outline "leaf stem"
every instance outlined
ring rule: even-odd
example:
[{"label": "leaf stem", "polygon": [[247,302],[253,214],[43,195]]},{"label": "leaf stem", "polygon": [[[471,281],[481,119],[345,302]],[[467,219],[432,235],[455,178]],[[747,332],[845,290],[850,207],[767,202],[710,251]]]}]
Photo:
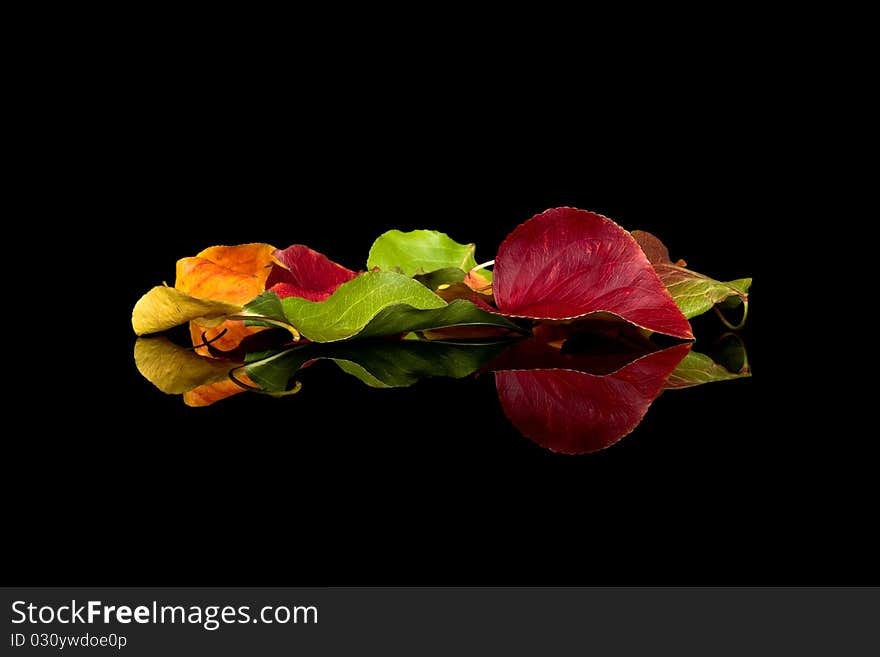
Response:
[{"label": "leaf stem", "polygon": [[294,342],[300,340],[301,335],[297,329],[292,325],[288,323],[268,317],[257,315],[229,315],[226,319],[249,321],[260,321],[289,331],[292,334]]},{"label": "leaf stem", "polygon": [[250,364],[244,365],[232,369],[228,372],[228,376],[231,381],[238,386],[248,391],[269,395],[275,397],[282,397],[297,394],[302,387],[301,382],[296,381],[293,389],[287,391],[279,392],[267,391],[255,386],[250,385],[238,379],[234,374],[237,370],[247,368]]},{"label": "leaf stem", "polygon": [[493,260],[487,261],[483,263],[481,263],[472,267],[470,271],[478,271],[476,270],[484,269],[490,266],[494,265],[495,261],[494,258]]},{"label": "leaf stem", "polygon": [[733,372],[723,363],[724,367],[735,374],[751,374],[748,360],[748,356],[743,339],[737,334],[737,333],[727,332],[719,337],[713,344],[716,348],[726,340],[729,339],[735,340],[738,344],[739,349],[742,353],[743,363],[737,372]]},{"label": "leaf stem", "polygon": [[207,333],[203,330],[201,334],[202,343],[188,348],[188,350],[195,350],[202,347],[206,347],[223,337],[229,330],[225,327],[219,334],[209,340],[206,337]]},{"label": "leaf stem", "polygon": [[742,317],[739,323],[735,325],[731,324],[724,315],[719,308],[718,305],[712,307],[724,325],[731,330],[740,330],[745,325],[748,313],[748,301],[747,297],[742,299],[743,307],[744,308]]}]

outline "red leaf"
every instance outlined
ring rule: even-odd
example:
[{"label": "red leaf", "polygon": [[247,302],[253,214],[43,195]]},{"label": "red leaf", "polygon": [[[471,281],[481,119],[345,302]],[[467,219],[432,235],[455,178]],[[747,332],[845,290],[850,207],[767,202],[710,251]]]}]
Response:
[{"label": "red leaf", "polygon": [[682,344],[639,358],[609,375],[599,376],[569,369],[540,369],[499,371],[495,372],[497,392],[505,415],[522,434],[542,446],[556,452],[578,454],[594,452],[608,447],[633,431],[641,421],[654,399],[660,394],[668,377],[690,349],[691,344]]},{"label": "red leaf", "polygon": [[266,284],[266,288],[275,292],[282,298],[294,296],[314,301],[322,301],[329,297],[339,286],[355,277],[356,273],[332,261],[324,255],[302,245],[293,245],[286,249],[273,251],[275,262]]},{"label": "red leaf", "polygon": [[548,210],[533,217],[516,228],[503,242],[495,259],[493,288],[495,302],[499,310],[507,315],[537,319],[570,319],[598,312],[608,312],[645,329],[685,339],[693,339],[691,327],[660,280],[640,247],[629,233],[606,217],[578,209],[563,207]]}]

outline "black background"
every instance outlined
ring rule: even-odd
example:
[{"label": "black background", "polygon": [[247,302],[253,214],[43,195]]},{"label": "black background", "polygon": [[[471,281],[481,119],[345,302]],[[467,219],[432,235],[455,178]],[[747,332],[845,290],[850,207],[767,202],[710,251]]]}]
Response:
[{"label": "black background", "polygon": [[[52,322],[31,337],[41,348],[25,357],[21,387],[36,410],[27,411],[28,428],[8,438],[9,563],[17,584],[298,585],[356,584],[850,584],[876,580],[868,531],[870,448],[841,421],[832,425],[817,385],[826,376],[803,348],[803,332],[785,311],[779,260],[765,257],[797,225],[778,166],[778,143],[786,118],[766,95],[774,83],[721,47],[696,69],[692,52],[668,46],[633,67],[608,68],[609,57],[578,49],[537,61],[484,52],[478,63],[438,50],[414,67],[401,66],[399,51],[321,69],[301,60],[282,71],[198,52],[183,60],[159,60],[155,48],[123,60],[71,70],[56,62],[65,107],[34,165],[53,183],[35,193],[34,208],[21,223],[60,217],[60,227],[41,237],[40,264],[32,276],[53,291]],[[602,454],[575,457],[552,454],[517,434],[500,411],[491,376],[465,381],[427,381],[407,390],[373,390],[323,364],[312,369],[299,396],[278,400],[244,394],[202,410],[155,390],[133,367],[130,307],[152,285],[173,279],[175,261],[211,245],[263,241],[281,247],[302,242],[353,269],[363,267],[372,240],[387,229],[435,228],[477,245],[477,260],[490,259],[507,232],[543,208],[569,205],[602,212],[628,229],[650,229],[696,270],[722,279],[755,276],[746,340],[754,378],[663,394],[636,432]],[[696,324],[698,338],[716,336],[721,327],[710,316]]]}]

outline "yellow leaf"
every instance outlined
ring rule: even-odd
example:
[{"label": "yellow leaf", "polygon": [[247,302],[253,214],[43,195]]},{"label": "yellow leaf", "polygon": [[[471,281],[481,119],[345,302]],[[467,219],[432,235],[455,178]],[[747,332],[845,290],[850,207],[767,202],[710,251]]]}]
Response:
[{"label": "yellow leaf", "polygon": [[134,355],[136,365],[141,374],[158,388],[168,394],[181,394],[205,385],[227,380],[228,372],[241,364],[202,357],[173,343],[166,338],[161,337],[140,338],[135,342]]},{"label": "yellow leaf", "polygon": [[[189,321],[193,344],[203,343],[202,332],[216,350],[230,351],[236,348],[244,337],[264,329],[245,326],[241,320],[225,320],[226,316],[241,311],[241,306],[262,293],[274,262],[273,253],[276,248],[268,244],[254,243],[236,246],[215,246],[204,250],[194,257],[184,258],[177,263],[175,288],[161,287],[152,289],[136,304],[132,318],[133,327],[139,335],[161,331]],[[239,364],[203,357],[163,339],[139,339],[135,347],[135,357],[138,368],[145,377],[166,393],[183,393],[184,402],[189,406],[205,406],[245,390],[228,379],[228,371]],[[237,376],[246,383],[251,383],[243,373]],[[207,346],[197,350],[209,356]],[[225,334],[212,341],[225,330]]]},{"label": "yellow leaf", "polygon": [[193,297],[174,288],[160,286],[156,286],[140,298],[133,309],[132,318],[132,325],[137,336],[163,331],[193,320],[204,326],[214,326],[223,322],[225,317],[240,311],[242,306],[225,302]]}]

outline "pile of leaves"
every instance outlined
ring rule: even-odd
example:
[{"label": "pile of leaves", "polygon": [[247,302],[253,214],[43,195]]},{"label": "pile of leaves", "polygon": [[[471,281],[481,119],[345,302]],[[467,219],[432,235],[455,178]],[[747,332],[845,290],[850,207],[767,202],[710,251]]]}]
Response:
[{"label": "pile of leaves", "polygon": [[[291,345],[338,343],[334,349],[342,354],[358,341],[378,339],[416,357],[420,343],[493,337],[514,339],[531,336],[535,331],[587,322],[617,323],[644,336],[657,333],[688,342],[694,338],[689,319],[714,308],[732,329],[745,323],[751,279],[720,282],[688,269],[683,261],[673,262],[661,240],[641,230],[630,233],[603,215],[564,206],[542,212],[517,227],[501,244],[494,259],[478,264],[474,244],[461,244],[434,230],[387,231],[373,243],[363,271],[352,270],[305,246],[297,244],[281,250],[265,243],[212,247],[177,263],[175,287],[155,286],[133,308],[132,325],[137,336],[158,333],[188,323],[196,355],[183,353],[179,358],[199,357],[204,363],[193,381],[177,379],[167,392],[183,393],[187,405],[204,406],[244,388],[290,392],[267,376],[277,370],[264,366]],[[153,353],[159,343],[140,343],[139,366],[176,372],[190,371],[167,355],[160,359]],[[741,306],[741,320],[734,326],[721,311]],[[296,351],[299,364],[309,362],[308,351]],[[518,375],[507,375],[504,385],[516,387]],[[233,375],[243,361],[256,364]],[[686,347],[670,369],[687,354]]]}]

